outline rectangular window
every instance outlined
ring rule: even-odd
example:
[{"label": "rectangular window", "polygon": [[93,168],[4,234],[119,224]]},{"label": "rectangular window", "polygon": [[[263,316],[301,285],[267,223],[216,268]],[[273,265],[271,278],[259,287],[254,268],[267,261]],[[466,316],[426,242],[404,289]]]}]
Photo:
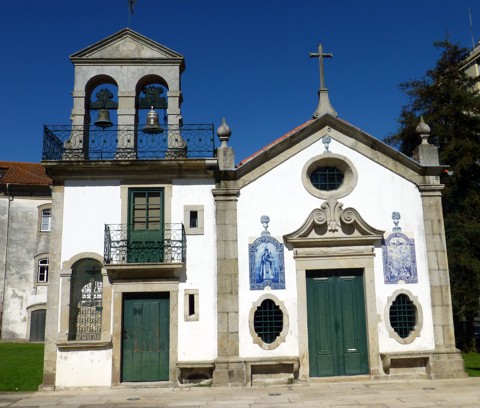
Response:
[{"label": "rectangular window", "polygon": [[41,226],[40,230],[43,232],[47,232],[50,231],[51,227],[51,209],[45,209],[41,211]]},{"label": "rectangular window", "polygon": [[184,321],[199,321],[199,289],[186,289],[184,297]]},{"label": "rectangular window", "polygon": [[195,314],[195,295],[193,294],[189,294],[188,297],[188,303],[189,309],[188,313],[190,317],[191,316]]},{"label": "rectangular window", "polygon": [[37,282],[40,283],[47,283],[48,281],[48,273],[49,261],[46,257],[45,259],[41,259],[38,261],[37,278]]},{"label": "rectangular window", "polygon": [[184,205],[184,219],[185,233],[188,235],[204,235],[204,205]]}]

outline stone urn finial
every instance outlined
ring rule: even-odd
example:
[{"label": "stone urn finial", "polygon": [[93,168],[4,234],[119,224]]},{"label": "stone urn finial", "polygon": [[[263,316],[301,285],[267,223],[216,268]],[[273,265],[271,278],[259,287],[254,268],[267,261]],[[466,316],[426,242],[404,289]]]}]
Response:
[{"label": "stone urn finial", "polygon": [[428,144],[428,140],[431,131],[429,126],[424,121],[423,116],[421,116],[420,121],[415,130],[417,134],[419,134],[422,140],[421,144]]},{"label": "stone urn finial", "polygon": [[222,143],[222,147],[226,147],[228,142],[231,135],[231,131],[229,127],[226,122],[225,118],[222,119],[222,124],[218,127],[217,132],[217,134]]}]

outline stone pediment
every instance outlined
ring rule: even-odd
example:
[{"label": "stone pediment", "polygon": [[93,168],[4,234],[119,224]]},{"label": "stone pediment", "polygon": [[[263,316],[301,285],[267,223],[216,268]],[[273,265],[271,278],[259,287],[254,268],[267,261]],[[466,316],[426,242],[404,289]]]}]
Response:
[{"label": "stone pediment", "polygon": [[357,211],[353,208],[349,208],[343,209],[343,204],[335,200],[328,200],[323,203],[320,208],[313,210],[300,228],[293,232],[284,236],[285,242],[295,248],[302,247],[321,247],[326,246],[331,247],[359,245],[371,245],[383,238],[384,231],[377,230],[366,223]]},{"label": "stone pediment", "polygon": [[141,35],[130,29],[126,28],[113,35],[94,44],[70,56],[73,63],[81,61],[86,62],[96,60],[110,60],[114,61],[125,60],[142,60],[146,59],[153,60],[181,60],[183,63],[183,56],[172,50],[164,46]]}]

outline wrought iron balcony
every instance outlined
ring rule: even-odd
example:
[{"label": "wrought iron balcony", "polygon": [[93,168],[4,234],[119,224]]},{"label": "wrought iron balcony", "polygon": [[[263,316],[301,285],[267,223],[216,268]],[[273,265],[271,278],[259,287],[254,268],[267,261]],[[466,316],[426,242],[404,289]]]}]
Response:
[{"label": "wrought iron balcony", "polygon": [[44,132],[42,160],[49,161],[72,160],[89,160],[98,161],[103,160],[126,159],[146,160],[151,159],[202,158],[212,158],[215,154],[215,146],[213,124],[186,124],[182,125],[164,125],[162,134],[147,134],[142,132],[143,125],[133,126],[114,126],[104,129],[94,126],[74,126],[52,125],[44,126]]},{"label": "wrought iron balcony", "polygon": [[105,224],[104,247],[104,258],[106,264],[149,264],[154,263],[161,264],[184,263],[186,258],[186,238],[183,224],[179,223],[165,224],[163,230],[140,230],[126,224]]}]

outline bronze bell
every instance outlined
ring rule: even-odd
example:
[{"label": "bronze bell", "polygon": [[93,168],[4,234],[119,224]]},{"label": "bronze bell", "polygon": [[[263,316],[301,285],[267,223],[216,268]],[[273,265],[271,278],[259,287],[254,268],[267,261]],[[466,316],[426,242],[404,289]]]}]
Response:
[{"label": "bronze bell", "polygon": [[102,128],[103,129],[108,128],[106,127],[111,127],[113,124],[110,119],[109,111],[105,109],[101,109],[99,110],[98,111],[98,117],[94,125]]},{"label": "bronze bell", "polygon": [[143,133],[150,134],[158,134],[162,133],[164,129],[160,126],[159,121],[159,116],[157,112],[151,106],[151,110],[148,113],[145,127],[142,130]]}]

